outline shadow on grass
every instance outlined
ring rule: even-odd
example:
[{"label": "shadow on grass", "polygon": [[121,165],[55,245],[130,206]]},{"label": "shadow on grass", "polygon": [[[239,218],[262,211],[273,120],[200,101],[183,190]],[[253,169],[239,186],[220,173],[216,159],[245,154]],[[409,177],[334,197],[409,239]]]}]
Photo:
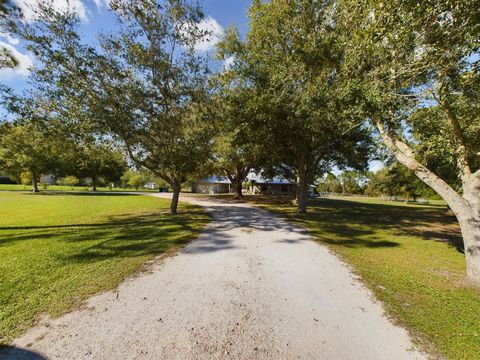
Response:
[{"label": "shadow on grass", "polygon": [[142,193],[138,193],[126,192],[128,193],[120,192],[104,192],[82,191],[77,191],[73,190],[71,191],[51,190],[46,191],[42,191],[37,193],[30,192],[24,194],[26,195],[33,196],[137,196],[142,195]]},{"label": "shadow on grass", "polygon": [[57,255],[57,259],[65,263],[76,262],[91,262],[120,257],[134,257],[148,255],[158,255],[175,246],[182,245],[186,243],[196,236],[201,228],[201,224],[207,222],[207,215],[197,211],[185,211],[181,215],[173,216],[156,213],[111,217],[100,223],[60,225],[54,226],[8,227],[0,228],[0,246],[5,246],[22,241],[33,241],[44,240],[68,243],[73,245],[68,247]]},{"label": "shadow on grass", "polygon": [[45,360],[47,358],[35,352],[28,350],[4,345],[0,345],[0,359],[5,360]]},{"label": "shadow on grass", "polygon": [[432,241],[444,242],[453,247],[459,252],[464,253],[462,237],[455,216],[447,211],[444,206],[406,206],[398,203],[384,204],[369,203],[340,199],[314,199],[309,201],[309,214],[298,216],[293,213],[294,209],[291,204],[292,198],[261,197],[257,199],[253,198],[247,199],[250,201],[267,204],[286,214],[290,218],[301,225],[316,224],[317,230],[312,230],[322,242],[338,246],[378,248],[401,246],[398,242],[386,240],[384,236],[379,236],[377,230],[387,230],[395,236],[415,236],[425,240]]}]

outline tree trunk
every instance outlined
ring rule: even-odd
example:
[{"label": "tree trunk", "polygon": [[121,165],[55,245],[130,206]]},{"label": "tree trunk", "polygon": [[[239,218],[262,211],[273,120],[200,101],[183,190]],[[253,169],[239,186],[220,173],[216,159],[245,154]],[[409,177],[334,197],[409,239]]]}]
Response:
[{"label": "tree trunk", "polygon": [[96,177],[92,177],[92,191],[95,192],[97,191],[96,182]]},{"label": "tree trunk", "polygon": [[387,147],[392,151],[398,161],[415,173],[415,175],[428,185],[442,197],[455,214],[461,228],[465,252],[467,268],[467,275],[471,280],[480,285],[480,169],[473,174],[466,172],[462,172],[463,192],[463,196],[461,196],[441,178],[417,161],[411,148],[405,143],[397,139],[393,139],[386,130],[381,120],[376,119],[375,122]]},{"label": "tree trunk", "polygon": [[457,216],[460,226],[464,244],[468,277],[480,285],[480,216],[476,216],[467,208],[465,214]]},{"label": "tree trunk", "polygon": [[171,202],[170,211],[170,212],[172,215],[176,215],[177,213],[178,202],[181,189],[181,184],[178,182],[173,182],[175,183],[171,184],[173,190],[173,194]]},{"label": "tree trunk", "polygon": [[232,184],[234,189],[234,198],[239,199],[243,197],[243,183],[248,175],[250,171],[250,167],[242,165],[237,165],[235,171],[236,172],[232,172],[227,169],[224,169],[225,174]]},{"label": "tree trunk", "polygon": [[239,199],[243,197],[243,180],[238,180],[237,178],[237,180],[234,184],[233,182],[234,190],[234,197],[235,199]]},{"label": "tree trunk", "polygon": [[32,190],[34,193],[38,193],[39,191],[38,185],[38,181],[37,174],[34,172],[32,172]]},{"label": "tree trunk", "polygon": [[297,207],[297,214],[307,214],[307,204],[306,206],[307,198],[307,186],[308,188],[307,178],[306,165],[301,165],[298,170],[297,181],[296,203]]}]

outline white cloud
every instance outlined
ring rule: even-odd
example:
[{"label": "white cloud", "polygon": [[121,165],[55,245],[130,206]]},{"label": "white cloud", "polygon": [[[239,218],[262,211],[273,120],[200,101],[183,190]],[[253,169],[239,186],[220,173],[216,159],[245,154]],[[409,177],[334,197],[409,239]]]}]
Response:
[{"label": "white cloud", "polygon": [[[79,18],[83,21],[88,21],[89,15],[89,11],[85,4],[80,0],[51,0],[52,6],[57,10],[63,11],[67,10],[71,10],[78,14]],[[27,21],[34,21],[38,5],[38,0],[14,0],[18,6],[22,11],[24,16]],[[102,2],[101,0],[94,0],[96,4]]]},{"label": "white cloud", "polygon": [[25,77],[29,75],[30,71],[29,69],[33,64],[32,58],[28,55],[21,53],[11,45],[0,40],[0,47],[5,48],[10,51],[13,56],[15,57],[18,62],[18,64],[15,68],[11,69],[5,68],[0,70],[0,80],[11,79],[17,77]]},{"label": "white cloud", "polygon": [[97,10],[99,10],[104,7],[106,7],[106,9],[109,5],[109,0],[93,0],[97,8]]},{"label": "white cloud", "polygon": [[0,37],[1,37],[5,38],[8,43],[15,46],[19,44],[19,39],[12,37],[10,34],[6,33],[1,33],[0,31]]},{"label": "white cloud", "polygon": [[228,70],[232,67],[236,60],[234,56],[229,56],[231,57],[226,58],[223,63],[223,68],[224,70]]},{"label": "white cloud", "polygon": [[382,161],[374,160],[370,162],[369,163],[369,171],[376,172],[384,168],[385,166],[385,165]]},{"label": "white cloud", "polygon": [[198,26],[200,30],[212,32],[201,41],[197,42],[195,46],[195,50],[200,52],[204,52],[212,50],[215,46],[221,39],[224,33],[224,28],[213,18],[210,16],[200,22]]}]

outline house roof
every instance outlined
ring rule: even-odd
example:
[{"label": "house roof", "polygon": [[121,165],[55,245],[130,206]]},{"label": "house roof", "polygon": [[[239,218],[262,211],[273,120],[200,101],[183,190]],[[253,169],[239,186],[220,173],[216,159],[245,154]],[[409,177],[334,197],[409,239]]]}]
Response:
[{"label": "house roof", "polygon": [[[275,177],[270,179],[266,178],[254,173],[250,173],[248,177],[246,178],[246,182],[254,182],[258,184],[288,185],[293,183],[283,178]],[[231,181],[227,177],[215,176],[210,176],[199,181],[196,183],[225,184],[231,184]]]}]

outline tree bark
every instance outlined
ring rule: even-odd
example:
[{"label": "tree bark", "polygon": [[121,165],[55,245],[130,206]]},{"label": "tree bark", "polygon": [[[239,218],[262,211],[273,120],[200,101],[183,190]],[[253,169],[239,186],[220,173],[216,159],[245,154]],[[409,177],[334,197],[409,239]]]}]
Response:
[{"label": "tree bark", "polygon": [[97,191],[96,182],[96,177],[92,177],[92,191],[95,192]]},{"label": "tree bark", "polygon": [[34,193],[38,193],[39,191],[38,184],[38,180],[36,172],[32,172],[32,190]]},{"label": "tree bark", "polygon": [[229,172],[226,168],[224,171],[228,178],[232,184],[234,189],[234,198],[238,199],[243,198],[243,183],[248,175],[250,171],[250,167],[249,166],[237,165],[235,171],[235,173]]},{"label": "tree bark", "polygon": [[234,198],[238,199],[243,198],[243,180],[238,181],[238,180],[233,184],[234,186]]},{"label": "tree bark", "polygon": [[467,269],[468,278],[480,285],[480,170],[473,174],[463,171],[466,169],[460,169],[462,177],[463,187],[463,196],[461,196],[442,179],[417,161],[414,156],[413,152],[407,144],[399,140],[394,140],[386,130],[383,123],[380,119],[376,118],[375,122],[387,147],[391,150],[398,161],[414,172],[416,176],[438,193],[447,203],[456,216],[460,226],[463,239]]},{"label": "tree bark", "polygon": [[173,190],[173,194],[171,202],[170,211],[170,212],[172,215],[176,215],[177,213],[178,202],[181,189],[181,184],[177,181],[176,181],[171,184]]},{"label": "tree bark", "polygon": [[302,163],[297,170],[297,186],[296,196],[297,214],[307,214],[307,189],[308,185],[307,176],[306,166]]}]

